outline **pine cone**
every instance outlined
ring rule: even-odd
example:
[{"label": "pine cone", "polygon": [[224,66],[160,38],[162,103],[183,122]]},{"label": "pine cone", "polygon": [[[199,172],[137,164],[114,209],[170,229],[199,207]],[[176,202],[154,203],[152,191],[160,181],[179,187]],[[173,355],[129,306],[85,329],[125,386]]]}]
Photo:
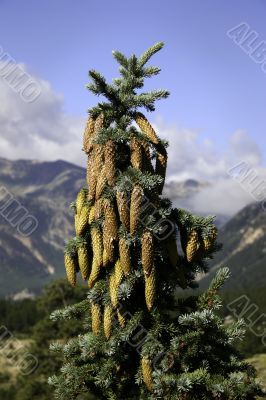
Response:
[{"label": "pine cone", "polygon": [[124,238],[120,238],[119,241],[119,255],[123,272],[125,276],[129,274],[131,269],[131,263],[130,250],[129,246]]},{"label": "pine cone", "polygon": [[143,164],[144,160],[143,155],[143,151],[142,146],[140,141],[135,138],[132,138],[130,142],[131,158],[131,163],[132,167],[137,169],[142,170],[143,168]]},{"label": "pine cone", "polygon": [[101,217],[103,213],[103,198],[99,198],[95,203],[94,214],[95,219],[97,219]]},{"label": "pine cone", "polygon": [[117,205],[120,219],[121,222],[126,228],[128,232],[130,229],[130,222],[129,209],[129,205],[127,200],[127,196],[125,192],[119,192],[119,190],[116,194]]},{"label": "pine cone", "polygon": [[217,237],[217,229],[218,228],[214,227],[210,235],[207,237],[203,239],[204,246],[204,250],[207,251],[211,250],[211,249],[213,246]]},{"label": "pine cone", "polygon": [[64,260],[66,272],[68,280],[72,287],[75,287],[76,285],[76,272],[78,268],[77,264],[76,259],[67,253],[65,253],[64,256]]},{"label": "pine cone", "polygon": [[200,244],[199,237],[197,231],[193,230],[189,233],[188,238],[188,240],[186,249],[186,253],[187,261],[190,262],[194,262],[196,259],[200,248]]},{"label": "pine cone", "polygon": [[78,194],[76,200],[76,213],[79,215],[83,206],[86,201],[87,197],[86,191],[83,189],[81,189]]},{"label": "pine cone", "polygon": [[90,272],[90,265],[89,254],[87,248],[84,246],[80,246],[77,251],[78,255],[78,261],[79,267],[81,274],[83,280],[84,280],[88,279]]},{"label": "pine cone", "polygon": [[167,153],[165,148],[161,145],[162,146],[158,146],[158,148],[156,156],[156,162],[155,173],[161,176],[163,180],[158,189],[160,195],[162,193],[164,185],[166,173],[167,163]]},{"label": "pine cone", "polygon": [[102,235],[100,229],[94,226],[91,229],[91,238],[92,244],[93,258],[99,267],[100,266],[102,265],[103,257],[103,244]]},{"label": "pine cone", "polygon": [[145,231],[142,236],[142,259],[141,259],[144,272],[146,276],[149,276],[154,266],[154,239],[152,233],[149,231]]},{"label": "pine cone", "polygon": [[132,192],[131,196],[130,213],[130,232],[131,234],[135,234],[140,221],[141,208],[143,199],[143,190],[139,185],[135,185]]},{"label": "pine cone", "polygon": [[109,199],[104,199],[103,203],[104,217],[104,225],[107,231],[110,238],[114,240],[118,240],[118,234],[117,219],[116,214],[114,208]]},{"label": "pine cone", "polygon": [[150,360],[148,358],[142,357],[141,360],[141,366],[143,378],[143,380],[148,390],[152,392],[153,391],[153,387],[152,368],[152,364]]},{"label": "pine cone", "polygon": [[93,259],[91,271],[89,278],[88,283],[89,288],[92,289],[94,285],[98,279],[98,278],[100,274],[101,267],[100,266],[95,259],[94,257]]},{"label": "pine cone", "polygon": [[95,206],[92,206],[90,209],[88,220],[88,223],[91,224],[95,221]]},{"label": "pine cone", "polygon": [[97,180],[97,176],[94,161],[95,155],[93,150],[88,158],[87,168],[87,172],[86,176],[88,189],[88,200],[94,200],[96,191]]},{"label": "pine cone", "polygon": [[156,290],[156,282],[155,271],[155,267],[153,267],[149,275],[149,276],[144,275],[145,279],[145,294],[146,304],[149,311],[152,309],[155,300]]},{"label": "pine cone", "polygon": [[97,182],[96,189],[96,197],[95,195],[96,200],[99,200],[100,196],[101,197],[103,190],[107,183],[106,170],[108,170],[109,169],[104,167],[106,166],[104,165],[101,171]]},{"label": "pine cone", "polygon": [[101,323],[101,309],[99,304],[91,302],[91,316],[92,332],[96,335],[98,335],[100,331]]},{"label": "pine cone", "polygon": [[91,117],[89,117],[86,124],[84,133],[83,138],[83,149],[88,155],[92,148],[92,141],[94,133],[95,120]]},{"label": "pine cone", "polygon": [[120,326],[123,327],[126,325],[126,319],[123,313],[118,309],[117,311],[117,315]]},{"label": "pine cone", "polygon": [[136,112],[134,118],[137,124],[141,130],[148,138],[153,144],[158,144],[159,142],[159,140],[154,130],[149,122],[143,114],[139,112]]},{"label": "pine cone", "polygon": [[106,175],[108,183],[110,186],[114,186],[115,182],[116,169],[115,144],[112,140],[108,140],[106,144],[105,143],[104,153],[106,169]]},{"label": "pine cone", "polygon": [[118,238],[118,235],[117,220],[115,211],[113,207],[108,199],[104,199],[103,204],[104,215],[103,230],[103,240],[104,248],[106,252],[106,256],[109,262],[114,262],[115,250],[114,245],[115,247],[115,242]]},{"label": "pine cone", "polygon": [[79,215],[77,215],[75,216],[76,234],[79,236],[83,234],[88,224],[89,216],[90,212],[90,208],[86,205],[84,205],[81,210]]},{"label": "pine cone", "polygon": [[104,322],[103,320],[104,327],[104,331],[106,339],[109,340],[110,336],[111,336],[112,326],[112,321],[113,311],[111,305],[106,305],[104,309]]}]

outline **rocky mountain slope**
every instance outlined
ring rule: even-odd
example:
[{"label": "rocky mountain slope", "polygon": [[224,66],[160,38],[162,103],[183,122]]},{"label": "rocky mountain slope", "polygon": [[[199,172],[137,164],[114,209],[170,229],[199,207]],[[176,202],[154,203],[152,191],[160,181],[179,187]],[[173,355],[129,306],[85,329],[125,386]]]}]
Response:
[{"label": "rocky mountain slope", "polygon": [[247,206],[238,213],[220,229],[218,239],[223,245],[222,250],[216,254],[214,260],[210,263],[211,271],[208,276],[203,279],[200,283],[200,288],[205,288],[217,269],[221,266],[229,266],[231,273],[231,277],[225,285],[224,289],[237,290],[255,289],[259,287],[266,287],[266,212],[260,203],[254,203]]},{"label": "rocky mountain slope", "polygon": [[[63,161],[49,162],[41,162],[21,160],[15,161],[0,159],[0,296],[4,296],[19,292],[27,288],[30,291],[38,291],[48,279],[63,276],[63,252],[64,242],[73,235],[72,216],[69,206],[84,183],[86,170]],[[16,217],[15,212],[20,207],[24,207],[25,212],[37,221],[34,231],[29,235],[21,234],[22,223],[23,217]],[[11,207],[8,214],[8,199],[11,195]]]}]

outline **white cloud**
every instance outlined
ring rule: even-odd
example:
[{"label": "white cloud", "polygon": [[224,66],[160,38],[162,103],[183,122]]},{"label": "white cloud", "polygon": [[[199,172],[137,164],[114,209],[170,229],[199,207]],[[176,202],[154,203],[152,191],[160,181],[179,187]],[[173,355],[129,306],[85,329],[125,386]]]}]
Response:
[{"label": "white cloud", "polygon": [[189,199],[188,206],[197,212],[205,214],[211,214],[232,216],[242,208],[248,204],[256,200],[252,194],[252,185],[241,185],[239,181],[232,178],[228,172],[231,168],[244,161],[251,168],[252,168],[257,177],[256,183],[266,181],[266,169],[261,166],[262,157],[259,148],[245,130],[239,130],[233,132],[229,139],[227,149],[222,152],[218,150],[216,145],[209,139],[201,138],[201,132],[185,129],[178,129],[173,126],[168,126],[159,118],[153,125],[160,137],[167,139],[170,144],[168,152],[169,159],[168,160],[169,165],[167,176],[167,181],[180,181],[191,178],[201,181],[206,181],[211,184],[204,188],[198,193]]},{"label": "white cloud", "polygon": [[[81,158],[84,166],[86,157],[82,157],[81,146],[82,148],[82,135],[85,119],[67,115],[64,111],[64,101],[63,97],[54,91],[48,82],[34,77],[41,88],[41,94],[34,102],[30,103],[24,102],[18,93],[10,88],[4,80],[0,78],[0,101],[1,105],[0,110],[0,156],[11,159],[23,158],[47,160],[64,159],[81,165]],[[22,69],[26,70],[25,66],[21,65]]]}]

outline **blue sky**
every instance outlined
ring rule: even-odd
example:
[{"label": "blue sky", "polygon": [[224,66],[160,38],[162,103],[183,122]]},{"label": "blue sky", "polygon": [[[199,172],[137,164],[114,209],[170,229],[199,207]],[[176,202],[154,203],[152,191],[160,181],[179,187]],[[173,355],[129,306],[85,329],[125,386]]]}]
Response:
[{"label": "blue sky", "polygon": [[87,1],[53,0],[39,1],[0,0],[1,23],[0,28],[0,45],[19,62],[25,63],[29,72],[50,83],[55,93],[60,93],[64,99],[62,106],[66,114],[83,118],[87,109],[93,105],[97,99],[85,89],[88,69],[100,70],[109,80],[117,75],[117,66],[110,51],[117,49],[129,55],[133,53],[139,54],[152,44],[161,40],[165,42],[165,48],[153,58],[153,64],[160,66],[162,70],[161,74],[147,82],[147,89],[160,87],[168,89],[171,93],[170,97],[157,103],[156,112],[149,118],[154,122],[158,116],[169,124],[175,125],[179,129],[195,130],[199,132],[197,140],[211,140],[219,151],[224,151],[231,136],[238,129],[244,130],[257,145],[262,153],[266,155],[266,146],[264,138],[266,127],[265,97],[266,91],[266,75],[256,63],[226,35],[227,30],[245,21],[253,30],[257,31],[261,40],[266,40],[266,3],[262,0],[235,0],[231,1],[219,0],[167,0],[125,1],[119,0]]}]

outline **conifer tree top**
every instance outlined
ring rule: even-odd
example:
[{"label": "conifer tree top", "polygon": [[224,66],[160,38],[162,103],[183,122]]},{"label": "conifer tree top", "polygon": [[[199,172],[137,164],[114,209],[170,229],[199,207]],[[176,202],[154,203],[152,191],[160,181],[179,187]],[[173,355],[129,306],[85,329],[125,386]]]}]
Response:
[{"label": "conifer tree top", "polygon": [[146,65],[152,56],[163,48],[163,42],[158,42],[145,51],[139,58],[134,54],[128,58],[123,54],[115,49],[112,53],[115,59],[120,65],[119,71],[121,77],[113,79],[113,84],[107,83],[105,78],[98,72],[94,70],[89,70],[89,75],[92,80],[86,87],[97,96],[101,95],[106,96],[107,102],[99,102],[97,106],[88,111],[93,116],[97,116],[101,111],[105,111],[105,117],[109,117],[113,120],[126,115],[133,116],[137,109],[143,107],[148,111],[155,111],[154,103],[157,100],[168,97],[169,93],[167,90],[159,89],[148,92],[139,93],[139,91],[144,85],[144,79],[156,75],[160,72],[160,68]]}]

